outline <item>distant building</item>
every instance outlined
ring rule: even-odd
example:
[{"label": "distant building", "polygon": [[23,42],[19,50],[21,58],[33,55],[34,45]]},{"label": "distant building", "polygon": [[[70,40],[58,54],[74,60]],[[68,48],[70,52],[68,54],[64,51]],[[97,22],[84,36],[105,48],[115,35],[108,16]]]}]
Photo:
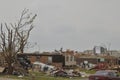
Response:
[{"label": "distant building", "polygon": [[106,63],[108,65],[118,65],[118,59],[116,57],[110,56],[105,56],[91,55],[82,55],[78,57],[77,57],[76,61],[78,66],[79,65],[82,66],[80,65],[85,63],[86,64],[98,64],[102,62]]},{"label": "distant building", "polygon": [[64,62],[64,56],[60,54],[55,53],[43,52],[45,53],[38,54],[34,53],[24,54],[20,54],[17,56],[21,57],[25,57],[26,55],[27,59],[28,57],[31,62],[32,63],[37,62],[35,61],[40,62],[45,64],[52,65],[58,67],[63,67],[65,65]]},{"label": "distant building", "polygon": [[96,46],[93,48],[94,54],[103,54],[107,52],[107,48],[105,48],[101,46]]},{"label": "distant building", "polygon": [[110,50],[106,52],[111,56],[113,56],[119,58],[120,56],[120,52],[116,50]]},{"label": "distant building", "polygon": [[94,50],[86,50],[82,53],[87,54],[94,54]]},{"label": "distant building", "polygon": [[64,51],[63,54],[65,58],[65,66],[72,67],[72,66],[76,66],[76,60],[75,55],[76,53],[75,52],[71,50],[66,50],[68,51]]}]

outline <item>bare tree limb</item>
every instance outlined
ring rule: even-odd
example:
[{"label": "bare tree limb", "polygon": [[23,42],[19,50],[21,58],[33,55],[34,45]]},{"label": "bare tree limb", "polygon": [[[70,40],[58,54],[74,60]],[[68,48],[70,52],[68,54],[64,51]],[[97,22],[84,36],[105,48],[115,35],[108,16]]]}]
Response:
[{"label": "bare tree limb", "polygon": [[[19,53],[24,53],[24,49],[27,43],[30,33],[34,27],[32,24],[37,15],[35,14],[33,17],[30,12],[30,15],[28,12],[29,10],[28,9],[24,9],[21,14],[20,18],[18,22],[13,24],[11,22],[9,26],[6,22],[4,26],[5,30],[3,30],[3,25],[1,22],[0,31],[0,48],[2,51],[1,55],[3,56],[6,61],[8,65],[8,67],[12,68],[10,67],[13,65],[11,65],[15,60],[16,62],[16,55]],[[8,73],[11,73],[11,70],[9,70]]]}]

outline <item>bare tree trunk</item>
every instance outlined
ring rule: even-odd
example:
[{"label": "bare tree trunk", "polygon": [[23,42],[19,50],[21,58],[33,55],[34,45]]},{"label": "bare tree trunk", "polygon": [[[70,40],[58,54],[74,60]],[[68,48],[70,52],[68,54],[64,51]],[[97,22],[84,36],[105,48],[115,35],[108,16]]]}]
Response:
[{"label": "bare tree trunk", "polygon": [[13,65],[12,67],[13,62],[11,58],[7,58],[6,60],[7,64],[7,69],[6,73],[8,74],[12,74],[13,72]]},{"label": "bare tree trunk", "polygon": [[12,74],[13,72],[13,66],[11,64],[13,63],[8,63],[8,74]]}]

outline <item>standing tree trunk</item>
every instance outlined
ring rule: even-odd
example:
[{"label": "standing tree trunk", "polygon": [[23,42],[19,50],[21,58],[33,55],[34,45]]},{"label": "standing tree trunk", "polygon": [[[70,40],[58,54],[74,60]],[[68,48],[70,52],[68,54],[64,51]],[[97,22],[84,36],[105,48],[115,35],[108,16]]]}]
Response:
[{"label": "standing tree trunk", "polygon": [[8,65],[8,74],[12,74],[13,72],[13,67],[11,62],[9,62]]}]

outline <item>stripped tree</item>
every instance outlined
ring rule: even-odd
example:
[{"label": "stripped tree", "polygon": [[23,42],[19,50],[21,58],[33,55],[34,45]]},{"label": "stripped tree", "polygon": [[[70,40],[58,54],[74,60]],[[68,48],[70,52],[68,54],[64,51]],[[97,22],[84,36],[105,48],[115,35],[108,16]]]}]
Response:
[{"label": "stripped tree", "polygon": [[2,53],[1,54],[3,58],[4,58],[6,63],[7,63],[8,71],[7,73],[10,74],[12,74],[13,70],[13,62],[14,64],[17,60],[17,54],[24,53],[24,49],[28,41],[28,40],[30,33],[34,27],[33,24],[33,22],[36,16],[36,14],[34,15],[30,14],[28,9],[24,9],[21,14],[20,19],[18,20],[19,21],[13,24],[11,23],[8,25],[7,23],[3,24],[1,22],[0,35],[0,48]]}]

